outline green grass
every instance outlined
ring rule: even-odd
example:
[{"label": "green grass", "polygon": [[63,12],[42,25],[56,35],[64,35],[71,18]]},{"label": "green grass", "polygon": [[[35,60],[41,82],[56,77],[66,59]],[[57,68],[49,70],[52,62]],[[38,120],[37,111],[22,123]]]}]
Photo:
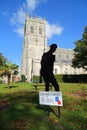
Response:
[{"label": "green grass", "polygon": [[[43,105],[39,105],[39,91],[44,91],[44,87],[42,86],[40,87],[39,85],[38,90],[34,90],[36,89],[28,83],[12,83],[10,89],[8,89],[6,84],[0,84],[0,130],[87,130],[87,84],[81,84],[59,83],[61,92],[62,90],[63,96],[63,107],[60,107],[61,111],[61,116],[59,119],[58,116],[57,107],[53,106],[50,106],[49,111],[50,109],[50,115],[47,114],[48,107],[47,107]],[[54,91],[54,89],[50,90],[53,91]]]}]

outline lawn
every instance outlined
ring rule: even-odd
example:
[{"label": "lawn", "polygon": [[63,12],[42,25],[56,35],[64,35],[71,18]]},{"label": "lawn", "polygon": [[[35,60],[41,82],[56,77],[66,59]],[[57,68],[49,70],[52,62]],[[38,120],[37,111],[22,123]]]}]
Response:
[{"label": "lawn", "polygon": [[[87,84],[77,84],[63,83],[59,83],[60,87],[61,92],[62,90],[63,98],[63,105],[64,106],[60,107],[61,111],[61,116],[59,119],[58,116],[57,107],[55,106],[50,106],[49,111],[50,109],[50,115],[47,114],[48,108],[47,106],[41,105],[39,103],[39,91],[44,91],[44,86],[39,86],[37,91],[35,88],[28,83],[12,83],[10,89],[8,89],[6,84],[0,84],[0,130],[87,130]],[[54,91],[54,89],[50,90],[53,91]]]}]

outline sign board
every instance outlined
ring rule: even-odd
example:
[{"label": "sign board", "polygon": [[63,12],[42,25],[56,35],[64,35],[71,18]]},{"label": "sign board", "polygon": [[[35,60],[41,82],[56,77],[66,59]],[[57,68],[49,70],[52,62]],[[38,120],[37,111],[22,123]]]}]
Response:
[{"label": "sign board", "polygon": [[59,106],[63,106],[62,97],[62,92],[51,92],[41,91],[43,92],[39,92],[39,103],[43,105],[48,105]]}]

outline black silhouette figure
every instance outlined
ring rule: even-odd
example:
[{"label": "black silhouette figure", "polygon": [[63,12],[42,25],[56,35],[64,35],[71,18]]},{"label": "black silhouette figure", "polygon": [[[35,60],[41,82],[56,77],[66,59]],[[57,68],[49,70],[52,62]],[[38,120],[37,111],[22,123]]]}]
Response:
[{"label": "black silhouette figure", "polygon": [[52,44],[50,47],[50,50],[48,52],[44,53],[42,57],[41,64],[40,77],[44,77],[43,78],[45,82],[45,91],[49,91],[50,82],[55,89],[55,91],[59,91],[59,86],[57,82],[53,73],[53,68],[55,59],[55,55],[52,54],[55,52],[55,51],[57,47],[57,45],[56,44]]}]

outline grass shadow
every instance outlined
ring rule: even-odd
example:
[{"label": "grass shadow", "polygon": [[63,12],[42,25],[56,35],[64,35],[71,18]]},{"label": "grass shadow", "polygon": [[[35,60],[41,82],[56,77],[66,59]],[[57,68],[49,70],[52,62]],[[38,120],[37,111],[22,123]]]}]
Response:
[{"label": "grass shadow", "polygon": [[[87,100],[80,100],[76,99],[76,100],[71,97],[67,95],[65,95],[63,96],[64,102],[63,108],[61,114],[62,115],[60,119],[55,117],[58,117],[57,112],[57,107],[48,106],[39,104],[39,95],[38,91],[32,91],[26,90],[17,92],[13,92],[13,90],[12,89],[12,93],[8,93],[2,94],[1,92],[0,97],[1,108],[0,117],[0,129],[3,130],[14,130],[21,129],[29,130],[42,130],[40,129],[49,130],[66,130],[75,130],[77,129],[82,130],[86,130],[87,126],[87,118],[85,113],[87,112],[87,107],[85,107],[87,104]],[[48,110],[50,114],[50,115],[49,119],[48,117]],[[13,87],[15,87],[14,85]],[[20,87],[19,88],[20,90]],[[55,120],[56,119],[58,120]]]},{"label": "grass shadow", "polygon": [[[9,89],[19,87],[17,86],[9,86]],[[8,86],[3,87],[6,88],[8,88]]]},{"label": "grass shadow", "polygon": [[52,113],[56,116],[58,116],[55,112],[50,106],[42,105],[38,104],[36,107],[36,109],[41,110],[42,110],[49,116],[50,113]]}]

